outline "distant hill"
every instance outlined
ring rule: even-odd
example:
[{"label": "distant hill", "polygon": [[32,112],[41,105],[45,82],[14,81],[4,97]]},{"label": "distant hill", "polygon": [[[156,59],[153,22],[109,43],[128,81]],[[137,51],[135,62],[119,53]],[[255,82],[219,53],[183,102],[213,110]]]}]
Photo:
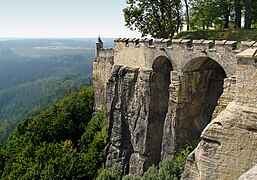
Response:
[{"label": "distant hill", "polygon": [[68,74],[65,76],[61,77],[52,77],[43,79],[39,79],[33,82],[28,82],[11,87],[0,91],[0,144],[4,143],[12,132],[16,127],[18,123],[29,117],[33,117],[37,115],[51,105],[57,101],[73,92],[80,91],[83,87],[91,85],[91,78],[83,76],[79,74]]},{"label": "distant hill", "polygon": [[[95,43],[98,38],[80,39],[17,39],[0,39],[0,125],[0,144],[2,144],[6,141],[10,134],[16,127],[18,123],[23,122],[24,119],[28,117],[32,117],[38,114],[55,102],[61,98],[75,91],[79,91],[85,86],[89,85],[92,77],[92,63],[95,56]],[[113,47],[113,39],[103,39],[105,46]]]}]

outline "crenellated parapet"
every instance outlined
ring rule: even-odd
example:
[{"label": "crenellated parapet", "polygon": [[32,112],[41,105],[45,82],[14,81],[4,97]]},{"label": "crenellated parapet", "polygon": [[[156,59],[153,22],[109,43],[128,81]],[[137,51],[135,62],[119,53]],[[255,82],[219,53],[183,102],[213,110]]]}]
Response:
[{"label": "crenellated parapet", "polygon": [[225,40],[209,40],[201,39],[197,40],[187,39],[168,39],[160,38],[162,39],[140,38],[118,38],[114,40],[114,48],[104,48],[102,44],[96,43],[96,47],[97,51],[96,56],[99,57],[106,57],[112,56],[120,51],[129,50],[127,49],[134,50],[136,53],[140,49],[158,49],[163,50],[181,49],[191,51],[219,51],[224,50],[233,52],[238,53],[246,49],[251,48],[257,48],[257,41],[241,41],[241,42]]},{"label": "crenellated parapet", "polygon": [[208,40],[202,39],[198,40],[186,39],[168,39],[160,38],[162,39],[141,38],[142,39],[136,38],[119,38],[114,40],[115,44],[115,47],[123,48],[130,47],[141,48],[139,47],[160,48],[166,48],[171,49],[175,46],[179,46],[186,49],[191,50],[195,49],[198,50],[200,46],[201,47],[206,50],[210,49],[211,50],[215,50],[217,46],[218,47],[223,47],[227,48],[231,50],[237,50],[249,48],[253,47],[257,47],[257,41],[245,41],[239,42],[235,41],[223,40]]},{"label": "crenellated parapet", "polygon": [[99,49],[97,55],[97,57],[109,57],[114,55],[114,49],[112,48],[101,48],[103,49]]}]

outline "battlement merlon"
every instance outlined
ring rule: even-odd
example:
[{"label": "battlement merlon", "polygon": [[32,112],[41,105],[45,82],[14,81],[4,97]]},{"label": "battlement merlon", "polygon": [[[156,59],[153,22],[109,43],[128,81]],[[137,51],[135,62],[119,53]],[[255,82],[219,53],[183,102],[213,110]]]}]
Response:
[{"label": "battlement merlon", "polygon": [[[159,39],[143,38],[118,38],[114,40],[114,47],[115,49],[119,49],[128,47],[132,47],[139,48],[143,46],[143,47],[156,48],[164,48],[171,49],[175,46],[179,46],[189,50],[198,49],[201,47],[207,50],[209,49],[213,50],[217,47],[224,47],[230,50],[241,50],[239,49],[245,50],[245,49],[253,47],[257,47],[257,42],[255,41],[240,41],[242,42],[223,40],[209,40],[201,39],[197,40],[187,39],[165,39],[163,38]],[[104,49],[102,45],[97,43],[96,44],[98,50]]]}]

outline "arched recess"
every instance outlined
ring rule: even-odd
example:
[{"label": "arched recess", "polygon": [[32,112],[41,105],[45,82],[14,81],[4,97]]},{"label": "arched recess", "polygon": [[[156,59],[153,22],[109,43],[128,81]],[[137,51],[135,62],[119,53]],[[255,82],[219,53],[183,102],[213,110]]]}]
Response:
[{"label": "arched recess", "polygon": [[151,160],[151,164],[156,164],[157,166],[160,161],[161,157],[161,149],[163,133],[163,128],[166,115],[168,111],[169,91],[169,86],[171,82],[170,77],[170,73],[173,69],[171,61],[167,58],[163,56],[157,58],[154,62],[152,67],[153,71],[151,76],[150,87],[150,95],[149,112],[147,128],[146,145],[145,153]]},{"label": "arched recess", "polygon": [[200,139],[200,135],[203,130],[212,119],[212,115],[218,102],[219,98],[223,92],[223,88],[224,80],[227,77],[225,72],[221,65],[211,58],[201,57],[191,60],[184,68],[182,74],[181,80],[181,84],[178,95],[178,117],[176,129],[177,143],[178,148],[183,147],[188,143]]}]

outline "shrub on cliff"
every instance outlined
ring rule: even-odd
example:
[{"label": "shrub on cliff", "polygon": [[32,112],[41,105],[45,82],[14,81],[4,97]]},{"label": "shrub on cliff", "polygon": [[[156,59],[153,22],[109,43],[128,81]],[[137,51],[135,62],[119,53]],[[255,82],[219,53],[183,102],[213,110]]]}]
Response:
[{"label": "shrub on cliff", "polygon": [[[191,150],[192,152],[193,148],[191,145],[186,148],[187,149],[182,149],[179,154],[176,155],[178,156],[169,156],[165,158],[161,161],[159,165],[159,170],[157,167],[153,166],[151,167],[144,173],[143,178],[145,180],[155,179],[166,180],[177,180],[181,179],[181,176],[183,172],[186,160]],[[150,177],[155,177],[153,178]]]},{"label": "shrub on cliff", "polygon": [[121,166],[119,164],[115,164],[110,168],[103,168],[99,170],[98,175],[96,179],[97,180],[121,180],[122,172],[121,174],[122,170],[121,172]]},{"label": "shrub on cliff", "polygon": [[[160,162],[159,167],[159,168],[155,166],[151,166],[144,174],[142,178],[144,180],[178,180],[180,179],[183,172],[186,160],[189,154],[194,148],[196,144],[196,142],[194,142],[186,148],[181,150],[176,156],[169,156],[165,158]],[[122,176],[121,172],[121,166],[117,164],[114,164],[113,167],[109,168],[103,168],[98,172],[98,176],[96,180],[137,180],[141,179],[141,178],[134,176],[128,175],[121,177]]]}]

